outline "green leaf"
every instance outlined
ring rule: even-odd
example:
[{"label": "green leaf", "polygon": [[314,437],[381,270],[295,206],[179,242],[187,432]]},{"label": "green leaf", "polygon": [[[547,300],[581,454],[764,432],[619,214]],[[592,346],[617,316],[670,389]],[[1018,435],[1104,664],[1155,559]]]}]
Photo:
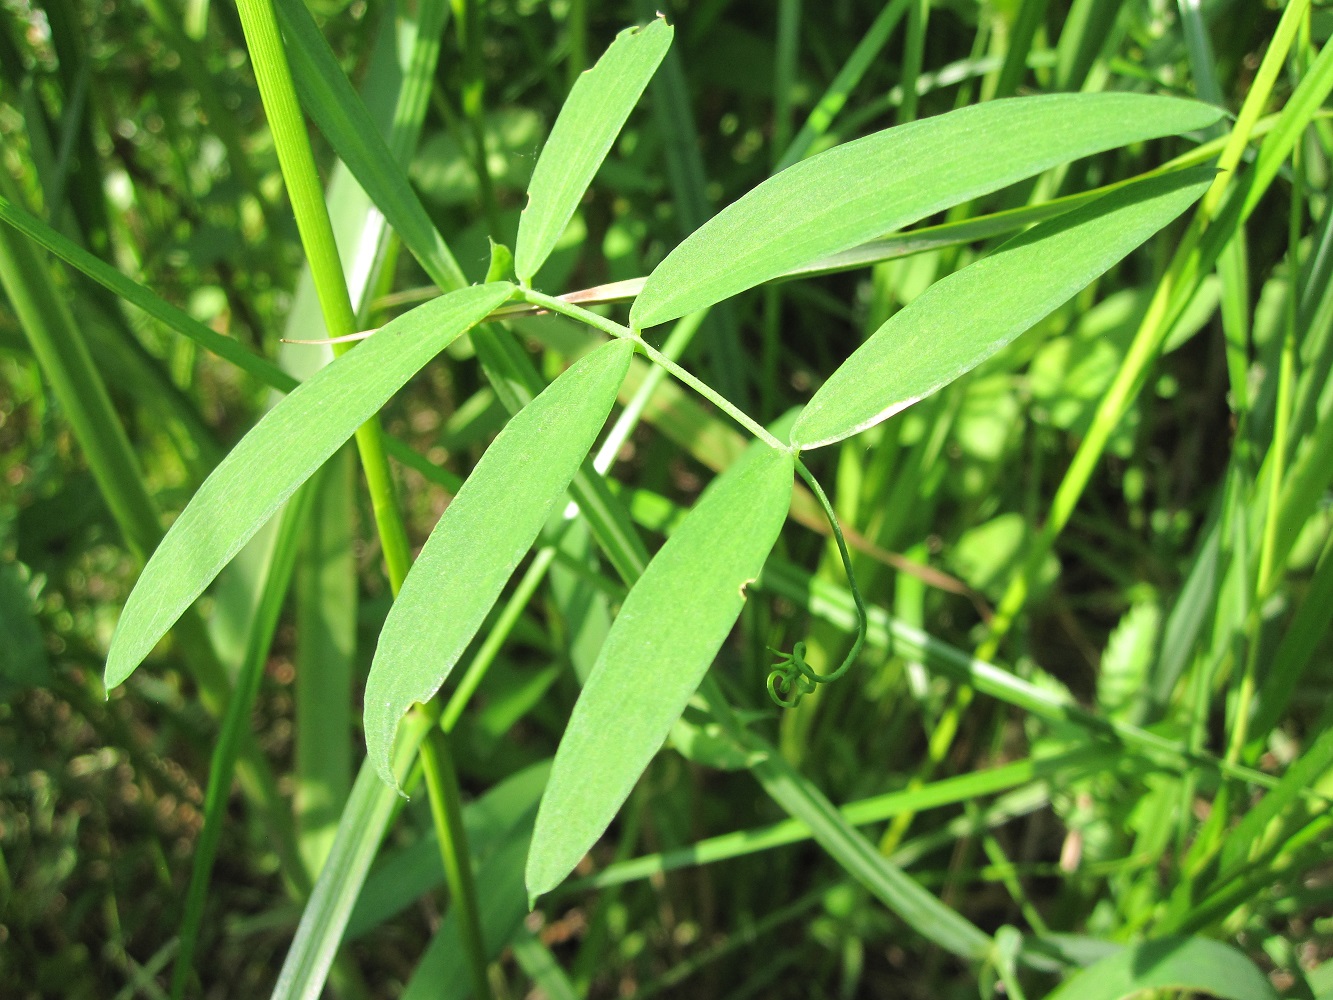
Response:
[{"label": "green leaf", "polygon": [[1171,989],[1205,992],[1225,1000],[1276,1000],[1277,995],[1265,976],[1246,956],[1230,945],[1202,938],[1171,937],[1147,941],[1129,947],[1097,962],[1067,980],[1048,996],[1047,1000],[1118,1000],[1148,989]]},{"label": "green leaf", "polygon": [[384,626],[365,690],[365,731],[369,757],[385,781],[394,785],[389,758],[400,719],[414,703],[430,701],[484,621],[512,572],[565,492],[609,413],[632,356],[633,344],[617,339],[581,359],[510,420],[449,505],[411,570]]},{"label": "green leaf", "polygon": [[722,211],[678,246],[652,273],[630,314],[635,329],[657,325],[722,300],[818,258],[870,241],[943,209],[996,190],[1064,162],[1134,142],[1206,127],[1220,119],[1220,110],[1182,99],[1122,93],[1049,95],[993,101],[877,133],[824,152],[779,173]]},{"label": "green leaf", "polygon": [[511,285],[499,283],[460,290],[426,304],[384,326],[379,332],[298,387],[270,411],[209,476],[153,554],[125,606],[112,641],[106,669],[105,685],[110,688],[124,681],[234,555],[312,473],[433,356],[504,301],[514,291]]},{"label": "green leaf", "polygon": [[1212,171],[1202,168],[1149,180],[1116,191],[1009,240],[994,253],[941,280],[882,325],[820,388],[793,426],[790,439],[801,448],[819,447],[854,435],[946,385],[1001,349],[1183,212],[1209,186]]},{"label": "green leaf", "polygon": [[793,460],[789,454],[757,444],[706,491],[698,505],[657,554],[623,604],[573,712],[553,764],[552,775],[538,815],[526,878],[530,897],[546,892],[561,882],[604,831],[684,709],[738,617],[745,601],[745,587],[757,578],[785,520],[792,493]]},{"label": "green leaf", "polygon": [[670,45],[675,31],[660,17],[646,26],[622,31],[592,69],[583,73],[576,81],[559,114],[536,165],[529,187],[529,202],[520,219],[515,256],[517,276],[524,285],[529,284],[555,246],[601,164]]}]

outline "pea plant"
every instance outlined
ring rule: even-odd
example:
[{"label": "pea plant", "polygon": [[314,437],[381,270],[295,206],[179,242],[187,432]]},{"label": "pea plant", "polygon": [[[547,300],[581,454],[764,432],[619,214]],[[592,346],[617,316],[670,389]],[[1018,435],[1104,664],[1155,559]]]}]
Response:
[{"label": "pea plant", "polygon": [[[172,629],[187,644],[198,625],[194,605],[242,549],[271,524],[303,524],[348,440],[356,443],[393,599],[377,643],[363,694],[365,762],[352,787],[280,972],[274,997],[317,997],[338,970],[339,943],[369,918],[358,902],[385,834],[407,798],[424,789],[451,908],[406,996],[442,981],[466,982],[475,996],[493,996],[486,964],[507,941],[521,953],[525,912],[558,892],[607,832],[662,746],[709,735],[700,761],[750,771],[775,803],[832,855],[857,885],[920,935],[1021,997],[1020,966],[1069,973],[1062,995],[1081,996],[1077,966],[1008,926],[989,934],[900,869],[761,734],[763,720],[795,707],[856,667],[886,628],[867,608],[839,516],[806,457],[872,429],[979,367],[1194,208],[1175,248],[1184,269],[1222,251],[1206,239],[1255,122],[1243,113],[1233,132],[1150,173],[1011,213],[990,234],[1007,238],[914,296],[836,367],[800,410],[766,426],[682,363],[674,333],[659,347],[658,327],[694,332],[709,313],[747,290],[881,259],[888,235],[1083,158],[1172,136],[1218,136],[1224,111],[1199,100],[1132,92],[1055,93],[995,99],[850,140],[789,164],[698,227],[639,282],[588,292],[539,287],[539,276],[672,44],[673,28],[662,16],[623,31],[572,87],[534,166],[513,248],[493,243],[486,281],[470,285],[404,175],[400,155],[371,119],[300,0],[238,0],[242,24],[335,360],[300,382],[128,282],[6,199],[3,218],[160,319],[285,393],[218,463],[150,554],[116,626],[105,664],[106,688],[122,685]],[[571,532],[586,530],[624,586],[550,766],[533,777],[535,807],[480,867],[474,866],[451,734],[494,656],[469,651],[509,616],[508,587],[530,595]],[[387,459],[403,452],[380,429],[379,412],[430,360],[467,338],[509,414],[413,559]],[[839,610],[855,637],[837,664],[821,667],[802,642],[773,654],[764,711],[743,708],[710,670],[752,596],[779,586],[767,562],[797,505],[829,535],[842,561]],[[747,444],[649,554],[607,469],[655,387],[668,377],[747,434]],[[361,290],[345,277],[303,117],[308,114],[440,293],[372,331],[361,330]],[[1043,718],[1083,720],[1099,738],[1136,751],[1171,753],[1229,781],[1272,784],[1237,755],[1219,758],[1123,720],[1102,720],[987,661],[1023,605],[1075,496],[1059,499],[977,656],[949,661],[960,691],[998,692]],[[262,672],[262,651],[246,660],[227,705],[205,799],[204,834],[194,857],[172,989],[187,992],[229,788],[253,764],[247,724]],[[571,364],[546,384],[506,326],[514,317],[555,316],[576,324],[585,339]],[[1254,980],[1254,968],[1227,945],[1180,936],[1191,988]],[[272,629],[296,558],[298,532],[282,529],[259,605]],[[1148,310],[1153,326],[1125,367],[1135,379],[1185,304],[1169,287]],[[625,390],[633,369],[642,389]]]}]

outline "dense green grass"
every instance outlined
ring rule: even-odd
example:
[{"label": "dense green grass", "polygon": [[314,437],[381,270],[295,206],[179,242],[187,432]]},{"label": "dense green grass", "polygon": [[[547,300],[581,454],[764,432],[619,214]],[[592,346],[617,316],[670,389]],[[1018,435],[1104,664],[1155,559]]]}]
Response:
[{"label": "dense green grass", "polygon": [[[655,3],[424,0],[410,9],[294,0],[100,5],[0,6],[0,526],[0,979],[6,996],[433,996],[1118,997],[1150,987],[1248,999],[1331,995],[1328,797],[1333,791],[1329,621],[1333,616],[1333,320],[1329,14],[1307,2],[691,0],[598,59],[626,25],[650,23]],[[366,346],[293,344],[384,328]],[[1115,96],[1190,97],[1227,111]]]}]

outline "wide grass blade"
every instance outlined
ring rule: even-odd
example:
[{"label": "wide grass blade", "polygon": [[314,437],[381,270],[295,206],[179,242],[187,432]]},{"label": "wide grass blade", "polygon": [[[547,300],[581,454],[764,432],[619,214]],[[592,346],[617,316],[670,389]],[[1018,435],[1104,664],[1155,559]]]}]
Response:
[{"label": "wide grass blade", "polygon": [[529,201],[520,218],[514,261],[519,282],[528,285],[555,246],[601,164],[670,45],[675,31],[660,17],[644,27],[628,29],[620,33],[594,67],[579,76],[563,106],[534,169],[528,191]]},{"label": "wide grass blade", "polygon": [[1277,994],[1262,972],[1243,954],[1230,945],[1202,938],[1172,937],[1146,941],[1126,948],[1093,964],[1067,980],[1048,996],[1047,1000],[1119,1000],[1149,989],[1169,989],[1207,993],[1225,1000],[1276,1000]]},{"label": "wide grass blade", "polygon": [[426,703],[440,687],[476,633],[507,580],[564,494],[609,414],[633,352],[632,342],[622,339],[605,345],[575,364],[507,424],[448,507],[412,569],[382,631],[365,692],[365,729],[369,757],[387,783],[394,784],[389,759],[399,721],[414,703]]},{"label": "wide grass blade", "polygon": [[659,324],[709,305],[778,276],[796,266],[874,239],[940,210],[1011,184],[1061,163],[1130,143],[1207,127],[1220,119],[1221,111],[1196,102],[1157,96],[1107,93],[1051,95],[995,101],[874,134],[817,155],[774,176],[725,209],[678,246],[650,276],[630,315],[636,330]]},{"label": "wide grass blade", "polygon": [[496,283],[457,291],[426,304],[385,326],[373,337],[311,378],[270,411],[213,472],[158,546],[130,596],[113,637],[104,680],[108,689],[122,682],[243,545],[315,470],[433,356],[490,312],[512,293],[512,285]]},{"label": "wide grass blade", "polygon": [[996,252],[938,282],[883,324],[821,387],[793,426],[790,440],[802,449],[827,445],[859,433],[945,385],[987,359],[1128,254],[1196,201],[1211,183],[1211,171],[1203,168],[1149,180],[1114,192],[1090,204],[1043,223],[1004,244]]},{"label": "wide grass blade", "polygon": [[548,788],[540,808],[527,869],[527,889],[532,898],[557,886],[606,829],[703,678],[744,605],[746,586],[757,578],[785,520],[792,493],[793,458],[787,453],[757,445],[708,489],[697,506],[656,555],[622,606],[580,697],[556,755]]}]

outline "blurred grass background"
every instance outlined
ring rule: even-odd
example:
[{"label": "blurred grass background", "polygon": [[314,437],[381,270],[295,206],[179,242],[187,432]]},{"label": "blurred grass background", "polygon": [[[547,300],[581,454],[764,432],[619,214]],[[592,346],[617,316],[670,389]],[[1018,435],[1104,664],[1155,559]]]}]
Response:
[{"label": "blurred grass background", "polygon": [[[0,992],[17,997],[165,996],[221,702],[244,657],[274,541],[256,540],[201,605],[222,678],[210,690],[180,635],[105,701],[100,668],[117,615],[153,538],[269,402],[270,389],[4,229],[0,360]],[[1328,172],[1333,133],[1322,111],[1329,10],[1305,16],[1262,112],[1277,113],[1304,82],[1315,81],[1294,154],[1197,289],[1114,431],[1071,520],[1035,573],[1026,608],[993,658],[1038,688],[1171,741],[1330,792],[1329,623],[1333,602]],[[1240,110],[1282,13],[1267,2],[1135,0],[693,0],[669,4],[675,48],[537,284],[554,292],[641,276],[708,216],[793,159],[868,132],[980,100],[1039,91],[1126,89],[1193,95]],[[234,8],[201,0],[6,0],[0,7],[0,195],[208,326],[300,374],[322,356],[278,339],[322,334]],[[1333,988],[1333,885],[1322,800],[1305,801],[1290,786],[1246,827],[1258,791],[1189,764],[1099,744],[999,787],[965,786],[876,814],[871,837],[924,884],[988,931],[1013,923],[1091,961],[1089,941],[1194,932],[1238,943],[1288,997],[1316,997]],[[970,376],[815,461],[858,545],[858,573],[870,603],[962,650],[974,649],[1029,551],[1076,449],[1094,423],[1183,228],[1177,226]],[[627,888],[571,889],[545,904],[492,971],[498,995],[867,997],[976,995],[977,977],[917,937],[809,842],[664,874],[661,857]],[[251,996],[271,989],[362,751],[356,700],[390,599],[364,491],[337,459],[304,526],[292,591],[264,656],[249,777],[230,803],[197,958],[203,996]],[[492,232],[511,240],[536,152],[570,84],[623,25],[653,14],[653,3],[462,1],[441,31],[442,6],[308,4],[470,280],[484,277]],[[864,799],[1086,748],[1090,730],[959,691],[925,654],[882,638],[853,674],[777,720],[762,694],[769,652],[804,638],[814,667],[837,662],[850,643],[836,555],[822,537],[793,525],[718,666],[728,692],[835,803]],[[549,757],[620,592],[616,577],[575,531],[514,623],[455,739],[485,855],[534,800],[532,773]],[[782,419],[893,311],[992,244],[971,237],[860,269],[758,290],[713,310],[684,353],[687,364],[762,422]],[[584,873],[779,821],[784,816],[690,715]],[[385,428],[446,473],[396,465],[411,540],[418,545],[507,413],[465,343],[417,376],[384,413]],[[623,499],[649,538],[739,451],[739,433],[666,384],[612,467]],[[441,923],[443,900],[380,869],[381,911],[357,923],[334,985],[340,996],[398,996]],[[1093,157],[932,221],[951,224],[1131,177],[1214,137],[1198,136]],[[136,466],[84,444],[104,410],[73,415],[43,370],[31,315],[85,345]],[[420,266],[387,239],[366,282],[362,318],[376,326],[429,283]],[[514,323],[546,377],[587,345],[581,335],[551,317]],[[363,197],[316,134],[336,218],[366,219]],[[431,836],[423,798],[406,807],[385,848],[401,861]],[[422,84],[404,60],[418,23],[440,31],[439,63]],[[1037,969],[1024,981],[1039,996],[1056,981]],[[894,552],[935,571],[913,575]]]}]

